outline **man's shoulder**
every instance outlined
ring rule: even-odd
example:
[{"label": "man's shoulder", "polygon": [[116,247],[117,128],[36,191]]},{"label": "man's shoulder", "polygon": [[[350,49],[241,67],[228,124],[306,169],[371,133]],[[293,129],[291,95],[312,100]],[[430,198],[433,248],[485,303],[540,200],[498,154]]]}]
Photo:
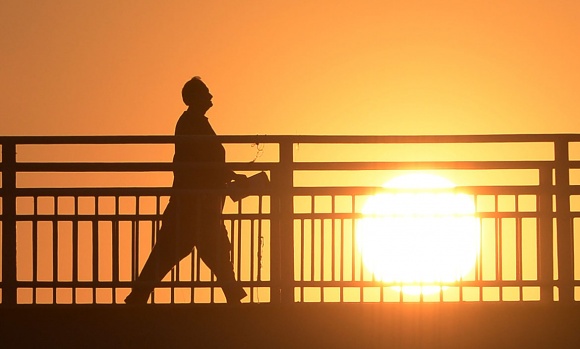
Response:
[{"label": "man's shoulder", "polygon": [[204,116],[191,115],[186,112],[184,112],[178,120],[176,125],[175,132],[176,135],[185,135],[206,134],[208,126],[209,126],[207,118]]}]

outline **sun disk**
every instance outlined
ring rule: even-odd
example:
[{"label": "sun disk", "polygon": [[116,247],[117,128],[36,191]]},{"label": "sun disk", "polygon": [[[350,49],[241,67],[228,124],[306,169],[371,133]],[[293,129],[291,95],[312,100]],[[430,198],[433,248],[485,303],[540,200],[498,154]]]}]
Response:
[{"label": "sun disk", "polygon": [[444,284],[452,283],[466,276],[473,268],[479,251],[480,233],[479,221],[475,216],[475,205],[472,196],[456,192],[452,182],[444,178],[430,174],[416,173],[394,178],[384,185],[385,191],[369,198],[363,207],[362,212],[364,216],[357,224],[357,245],[362,257],[363,264],[380,281],[401,285],[406,294],[425,294],[439,292]]}]

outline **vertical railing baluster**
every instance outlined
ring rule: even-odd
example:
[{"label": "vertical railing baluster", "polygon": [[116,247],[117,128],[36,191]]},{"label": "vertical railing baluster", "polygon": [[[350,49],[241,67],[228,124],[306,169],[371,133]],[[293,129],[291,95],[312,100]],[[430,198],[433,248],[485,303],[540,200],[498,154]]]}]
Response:
[{"label": "vertical railing baluster", "polygon": [[[242,205],[244,201],[242,198],[239,202],[238,211],[238,216],[237,223],[238,227],[237,232],[237,236],[234,235],[234,229],[231,230],[231,241],[232,247],[236,245],[236,251],[232,251],[236,257],[237,265],[237,269],[236,273],[238,281],[243,281],[241,280],[242,272],[242,244],[243,210]],[[234,243],[234,238],[236,238],[236,243]]]},{"label": "vertical railing baluster", "polygon": [[496,256],[496,276],[497,280],[499,280],[501,285],[499,291],[500,301],[503,301],[504,290],[503,267],[503,244],[502,226],[503,222],[501,214],[499,212],[499,206],[498,195],[494,195],[494,208],[496,215],[496,221],[495,219],[496,226],[495,230]]},{"label": "vertical railing baluster", "polygon": [[72,304],[77,304],[76,296],[78,284],[78,259],[79,255],[78,251],[79,237],[79,230],[78,209],[79,199],[76,194],[74,197],[74,202],[72,227],[72,262],[71,260],[72,268]]},{"label": "vertical railing baluster", "polygon": [[[300,274],[300,279],[299,279],[303,286],[305,280],[305,224],[305,219],[300,219],[300,270],[299,268]],[[304,302],[304,286],[299,287],[300,302]]]},{"label": "vertical railing baluster", "polygon": [[136,205],[135,212],[136,218],[132,221],[131,242],[131,281],[135,281],[137,279],[139,271],[139,248],[138,250],[139,243],[140,209],[140,197],[138,194],[136,197]]},{"label": "vertical railing baluster", "polygon": [[92,287],[93,303],[97,304],[97,290],[99,282],[99,263],[98,259],[99,255],[99,217],[98,219],[99,211],[99,196],[95,193],[94,200],[94,214],[92,224],[92,283]]},{"label": "vertical railing baluster", "polygon": [[523,256],[522,243],[523,239],[522,235],[523,223],[522,218],[517,217],[516,220],[516,277],[515,275],[516,281],[520,284],[518,288],[519,292],[519,301],[523,300],[523,291],[524,287],[522,286],[523,276],[523,264],[522,266]]},{"label": "vertical railing baluster", "polygon": [[314,214],[314,194],[312,198],[311,212],[313,213],[311,217],[310,224],[310,257],[309,255],[310,263],[310,276],[309,281],[316,281],[315,277],[316,273],[316,266],[315,261],[316,253],[315,249],[316,243],[316,220]]},{"label": "vertical railing baluster", "polygon": [[[523,273],[522,258],[523,260],[522,241],[523,241],[522,232],[523,218],[516,216],[515,236],[516,260],[516,264],[515,268],[516,273],[515,278],[520,285],[518,286],[519,296],[518,300],[523,301],[523,288],[522,283],[523,277]],[[518,216],[519,210],[518,195],[515,195],[515,212]]]},{"label": "vertical railing baluster", "polygon": [[[351,256],[350,281],[356,281],[356,261],[357,261],[355,232],[356,216],[356,196],[352,194],[351,198],[351,202],[352,218],[350,222],[350,233],[351,248],[350,250]],[[341,290],[341,293],[344,301],[344,286]]]},{"label": "vertical railing baluster", "polygon": [[540,300],[543,302],[553,302],[554,298],[553,281],[553,228],[552,173],[552,168],[540,168],[539,181],[540,193],[537,198],[538,204],[538,226],[539,230],[537,235],[538,245],[538,264],[539,271],[538,275],[540,283]]},{"label": "vertical railing baluster", "polygon": [[58,196],[54,195],[53,198],[53,211],[52,230],[52,257],[53,263],[52,274],[52,283],[53,281],[52,291],[53,297],[52,301],[55,305],[57,302],[57,288],[56,286],[58,283],[59,255],[59,245],[58,206]]},{"label": "vertical railing baluster", "polygon": [[120,202],[119,195],[115,195],[114,200],[115,210],[114,208],[115,216],[112,222],[112,261],[111,265],[112,271],[111,271],[113,287],[112,290],[112,299],[113,304],[117,303],[117,286],[119,282],[119,270],[120,266],[119,259],[120,249],[119,251],[120,235],[120,219],[119,215],[120,213],[119,206]]},{"label": "vertical railing baluster", "polygon": [[3,192],[2,205],[3,205],[2,212],[2,303],[5,305],[13,305],[17,304],[17,273],[16,236],[16,144],[11,141],[7,140],[2,143],[2,188]]},{"label": "vertical railing baluster", "polygon": [[335,221],[334,217],[336,213],[335,200],[335,195],[331,195],[331,211],[333,216],[330,217],[331,225],[331,277],[330,281],[336,281],[335,274],[335,269],[336,271],[335,264],[336,259],[335,252],[336,243],[335,240],[336,236],[335,231],[336,227],[335,226]]},{"label": "vertical railing baluster", "polygon": [[[249,302],[252,303],[254,298],[255,289],[254,276],[255,262],[256,264],[255,257],[256,247],[255,240],[256,236],[255,235],[255,227],[256,219],[250,219],[250,234],[249,243],[250,253],[249,260],[250,258],[249,265],[249,276],[250,276],[249,280],[251,284],[249,296]],[[240,276],[238,276],[238,280],[240,280]]]},{"label": "vertical railing baluster", "polygon": [[[161,227],[161,209],[160,204],[161,206],[161,200],[160,195],[156,195],[156,201],[155,205],[156,209],[155,214],[156,212],[156,218],[154,222],[152,222],[152,231],[150,243],[150,251],[152,251],[155,245],[158,236],[157,236]],[[155,291],[154,289],[150,296],[151,301],[151,305],[155,303]]]},{"label": "vertical railing baluster", "polygon": [[[258,209],[259,217],[257,220],[257,261],[257,265],[256,280],[260,286],[258,287],[256,292],[259,303],[259,291],[261,286],[262,276],[262,241],[263,237],[262,233],[262,229],[263,201],[263,196],[261,193],[258,197]],[[252,302],[254,301],[252,297]]]},{"label": "vertical railing baluster", "polygon": [[[344,266],[345,246],[344,242],[345,234],[344,232],[345,220],[346,219],[342,218],[340,220],[340,247],[339,272],[338,281],[344,281]],[[341,304],[344,300],[344,297],[342,288],[340,288],[339,291],[339,301]],[[382,292],[381,290],[381,301],[382,299]],[[381,289],[382,291],[382,286]]]},{"label": "vertical railing baluster", "polygon": [[32,274],[33,278],[32,278],[34,285],[32,291],[32,303],[36,304],[37,289],[38,275],[38,228],[39,224],[38,217],[38,197],[34,195],[33,199],[34,205],[33,213],[34,217],[32,235]]},{"label": "vertical railing baluster", "polygon": [[[473,195],[473,201],[475,205],[475,216],[479,221],[479,252],[476,257],[475,276],[475,281],[479,282],[483,280],[483,238],[484,240],[483,233],[483,219],[477,215],[481,211],[478,204],[477,195]],[[480,300],[483,300],[483,294],[484,286],[478,286]],[[444,301],[443,292],[440,292],[440,301],[442,302]]]},{"label": "vertical railing baluster", "polygon": [[290,303],[294,301],[293,281],[294,277],[293,216],[294,211],[293,206],[293,143],[290,141],[280,141],[279,146],[279,163],[277,167],[272,170],[271,175],[272,186],[274,190],[272,197],[273,208],[272,231],[271,267],[272,273],[272,302]]},{"label": "vertical railing baluster", "polygon": [[557,263],[558,269],[558,277],[559,301],[564,302],[574,302],[574,296],[573,252],[573,235],[570,211],[570,183],[569,144],[567,140],[555,141],[555,175],[556,181],[555,185],[556,199],[557,242],[557,251],[558,259]]}]

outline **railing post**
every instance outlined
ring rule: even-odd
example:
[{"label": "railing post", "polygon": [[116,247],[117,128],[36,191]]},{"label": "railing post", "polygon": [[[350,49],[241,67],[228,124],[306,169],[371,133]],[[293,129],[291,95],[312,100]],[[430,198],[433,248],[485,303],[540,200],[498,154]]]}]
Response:
[{"label": "railing post", "polygon": [[552,198],[553,192],[553,180],[551,168],[541,168],[539,174],[539,181],[540,193],[538,196],[538,217],[539,221],[538,242],[538,256],[540,289],[540,300],[543,302],[554,302],[554,287],[553,238],[553,202]]},{"label": "railing post", "polygon": [[[272,223],[272,277],[275,281],[272,293],[272,302],[290,303],[294,301],[293,289],[294,269],[293,217],[293,195],[292,191],[293,185],[293,143],[281,141],[279,145],[280,150],[279,166],[272,171],[271,176],[274,197],[272,199],[274,215]],[[279,297],[274,292],[279,291]]]},{"label": "railing post", "polygon": [[556,208],[557,242],[558,270],[559,301],[566,302],[574,302],[574,283],[573,260],[573,236],[570,211],[570,176],[569,172],[570,168],[569,159],[569,144],[567,140],[565,141],[556,141],[555,146]]},{"label": "railing post", "polygon": [[2,305],[14,305],[17,303],[16,286],[17,279],[16,252],[16,154],[16,146],[14,142],[7,141],[2,144],[2,187],[4,193],[2,199],[2,282]]}]

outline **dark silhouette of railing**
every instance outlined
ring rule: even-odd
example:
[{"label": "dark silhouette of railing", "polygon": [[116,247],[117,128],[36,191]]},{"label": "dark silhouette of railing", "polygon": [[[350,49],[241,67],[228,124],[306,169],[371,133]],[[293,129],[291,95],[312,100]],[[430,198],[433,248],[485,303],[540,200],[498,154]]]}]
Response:
[{"label": "dark silhouette of railing", "polygon": [[[492,300],[528,300],[573,302],[580,283],[576,280],[574,267],[580,258],[575,258],[574,221],[580,216],[571,205],[580,190],[571,180],[580,163],[569,155],[580,135],[553,135],[401,136],[218,136],[224,144],[265,144],[271,157],[251,162],[229,162],[235,171],[266,171],[271,179],[270,188],[257,190],[236,204],[230,202],[224,216],[233,246],[232,255],[236,272],[244,287],[250,291],[248,301],[254,303],[405,301],[407,296],[397,292],[399,298],[388,299],[389,287],[399,284],[379,282],[363,268],[354,246],[356,221],[363,217],[358,206],[361,200],[383,190],[380,185],[337,183],[333,176],[348,174],[356,178],[361,173],[418,170],[469,172],[484,177],[486,172],[499,171],[500,183],[459,185],[455,190],[470,194],[478,205],[477,217],[488,225],[491,247],[487,250],[482,246],[473,272],[458,282],[445,284],[454,296],[447,299],[443,291],[437,294],[435,301]],[[85,136],[27,137],[1,137],[2,207],[2,243],[1,306],[10,306],[25,303],[121,303],[155,239],[164,205],[172,189],[165,186],[91,186],[75,183],[73,173],[170,173],[172,169],[169,156],[166,162],[55,162],[51,160],[21,161],[16,157],[24,147],[131,145],[172,145],[177,138],[170,136]],[[151,300],[155,303],[223,303],[214,278],[194,253],[162,282]],[[457,151],[491,145],[499,149],[465,160],[431,160],[430,152],[417,157],[411,152],[404,156],[394,151],[370,160],[364,155],[362,161],[343,152],[344,147],[369,149],[388,146],[409,147],[421,146],[428,151],[443,144]],[[20,175],[60,173],[71,178],[71,186],[16,185]],[[524,159],[504,159],[503,147],[529,148]],[[311,154],[330,155],[336,159],[296,159],[309,147],[322,147],[324,151],[313,150]],[[534,147],[542,147],[548,155],[540,159],[535,158]],[[510,202],[508,209],[501,209],[502,199]],[[428,301],[421,294],[410,301]],[[490,209],[483,208],[485,200],[491,200]],[[520,182],[520,171],[530,178]],[[194,141],[203,142],[204,137],[196,137]],[[309,184],[308,176],[318,178]]]}]

